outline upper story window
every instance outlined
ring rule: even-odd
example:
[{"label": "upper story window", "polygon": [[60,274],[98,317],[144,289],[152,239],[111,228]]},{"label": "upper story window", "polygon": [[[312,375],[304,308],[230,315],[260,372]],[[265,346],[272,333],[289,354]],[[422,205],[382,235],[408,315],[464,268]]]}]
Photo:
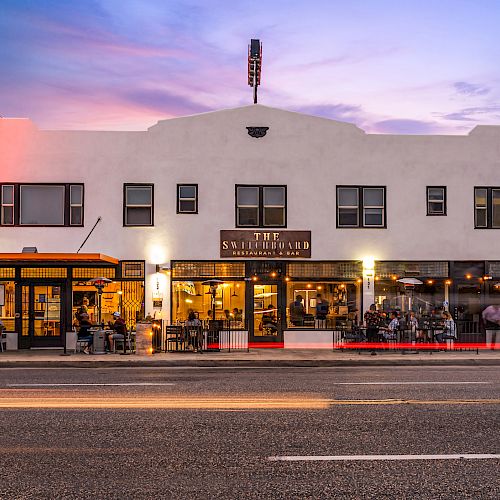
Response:
[{"label": "upper story window", "polygon": [[4,226],[82,226],[84,209],[84,184],[0,184],[0,224]]},{"label": "upper story window", "polygon": [[475,203],[475,228],[500,228],[500,187],[474,187]]},{"label": "upper story window", "polygon": [[189,213],[194,214],[198,213],[198,184],[177,184],[177,213]]},{"label": "upper story window", "polygon": [[286,201],[287,195],[285,186],[240,185],[236,185],[236,227],[286,227]]},{"label": "upper story window", "polygon": [[442,186],[427,186],[426,194],[427,204],[427,216],[443,215],[443,216],[447,214],[446,199],[446,187]]},{"label": "upper story window", "polygon": [[385,208],[386,188],[377,186],[373,187],[369,186],[337,186],[337,228],[386,228],[386,212]]},{"label": "upper story window", "polygon": [[124,226],[154,226],[154,209],[153,205],[154,199],[154,186],[151,184],[124,184]]}]

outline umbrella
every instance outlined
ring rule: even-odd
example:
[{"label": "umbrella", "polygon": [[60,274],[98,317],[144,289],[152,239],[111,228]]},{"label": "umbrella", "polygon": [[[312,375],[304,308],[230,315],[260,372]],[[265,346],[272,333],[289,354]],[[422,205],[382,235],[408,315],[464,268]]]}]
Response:
[{"label": "umbrella", "polygon": [[399,279],[396,281],[402,283],[406,286],[407,285],[416,285],[423,284],[423,282],[415,278],[401,278],[403,279]]}]

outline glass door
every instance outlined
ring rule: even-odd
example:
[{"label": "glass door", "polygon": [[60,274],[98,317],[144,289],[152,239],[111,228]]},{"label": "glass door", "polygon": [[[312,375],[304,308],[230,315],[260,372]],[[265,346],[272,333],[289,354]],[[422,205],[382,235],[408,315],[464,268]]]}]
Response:
[{"label": "glass door", "polygon": [[59,284],[50,283],[46,284],[27,284],[22,286],[22,300],[21,304],[22,308],[21,316],[22,320],[22,337],[21,342],[23,347],[56,347],[62,345],[62,293],[62,286]]},{"label": "glass door", "polygon": [[279,342],[283,341],[282,328],[282,321],[280,292],[278,284],[273,284],[263,283],[261,284],[253,284],[253,292],[252,296],[253,308],[253,319],[251,328],[251,332],[256,342],[266,341]]}]

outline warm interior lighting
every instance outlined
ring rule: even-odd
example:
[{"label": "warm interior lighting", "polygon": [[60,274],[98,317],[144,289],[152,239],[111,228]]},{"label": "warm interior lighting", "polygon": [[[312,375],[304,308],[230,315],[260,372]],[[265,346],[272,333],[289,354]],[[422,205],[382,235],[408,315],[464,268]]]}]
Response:
[{"label": "warm interior lighting", "polygon": [[427,284],[432,285],[434,283],[433,280],[429,280],[428,279]]},{"label": "warm interior lighting", "polygon": [[190,299],[185,299],[185,302],[190,304],[194,302]]},{"label": "warm interior lighting", "polygon": [[285,277],[285,281],[288,281],[286,282],[290,281],[290,277],[286,276],[288,277]]},{"label": "warm interior lighting", "polygon": [[307,284],[307,288],[312,288],[312,285],[311,284]]},{"label": "warm interior lighting", "polygon": [[381,278],[379,276],[375,276],[374,280],[375,279],[377,281]]},{"label": "warm interior lighting", "polygon": [[254,275],[253,277],[252,275],[252,281],[257,281],[258,279],[258,277]]},{"label": "warm interior lighting", "polygon": [[471,274],[467,274],[465,275],[466,279],[471,279],[472,277],[472,275]]},{"label": "warm interior lighting", "polygon": [[317,289],[317,290],[321,290],[322,288],[322,286],[318,286]]},{"label": "warm interior lighting", "polygon": [[277,276],[277,273],[274,271],[270,273],[270,276],[274,278],[275,277]]},{"label": "warm interior lighting", "polygon": [[452,281],[451,283],[451,280],[446,280],[445,283],[447,285],[451,285]]},{"label": "warm interior lighting", "polygon": [[362,283],[362,279],[359,278],[355,281],[357,281],[357,283]]},{"label": "warm interior lighting", "polygon": [[397,280],[397,276],[392,276],[392,280],[396,281]]},{"label": "warm interior lighting", "polygon": [[340,284],[339,287],[340,289],[344,289],[345,287],[345,285],[344,284]]}]

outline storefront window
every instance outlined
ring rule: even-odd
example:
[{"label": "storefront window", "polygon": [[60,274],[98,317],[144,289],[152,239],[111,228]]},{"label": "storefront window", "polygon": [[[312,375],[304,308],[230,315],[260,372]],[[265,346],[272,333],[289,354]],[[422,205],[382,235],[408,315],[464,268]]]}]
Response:
[{"label": "storefront window", "polygon": [[288,282],[287,287],[287,324],[289,328],[331,328],[337,326],[353,324],[360,319],[361,291],[359,283],[345,282]]},{"label": "storefront window", "polygon": [[[144,285],[142,281],[124,281],[122,282],[114,281],[105,287],[102,294],[101,313],[101,320],[106,324],[113,321],[113,312],[118,311],[126,321],[128,328],[133,327],[144,313],[143,307],[144,299]],[[89,281],[73,281],[73,299],[72,316],[74,324],[80,312],[86,312],[89,316],[89,320],[93,323],[98,322],[98,294],[94,285]]]},{"label": "storefront window", "polygon": [[[212,315],[212,296],[208,285],[203,285],[201,281],[194,281],[184,280],[184,281],[172,281],[172,322],[181,322],[185,321],[191,311],[195,312],[200,320],[210,320]],[[242,281],[228,281],[218,285],[215,301],[216,310],[215,313],[215,319],[220,320],[228,320],[234,322],[234,328],[243,328],[245,317],[245,283]]]},{"label": "storefront window", "polygon": [[375,281],[375,301],[378,309],[386,312],[395,311],[399,311],[406,313],[412,310],[416,313],[422,315],[431,315],[433,311],[440,310],[445,306],[445,289],[448,285],[445,284],[445,280],[428,278],[427,279],[417,278],[423,284],[407,285],[398,281],[396,276],[392,279],[381,279]]},{"label": "storefront window", "polygon": [[0,282],[0,319],[4,326],[6,331],[15,331],[15,284],[11,281],[7,282],[3,281],[5,282]]}]

